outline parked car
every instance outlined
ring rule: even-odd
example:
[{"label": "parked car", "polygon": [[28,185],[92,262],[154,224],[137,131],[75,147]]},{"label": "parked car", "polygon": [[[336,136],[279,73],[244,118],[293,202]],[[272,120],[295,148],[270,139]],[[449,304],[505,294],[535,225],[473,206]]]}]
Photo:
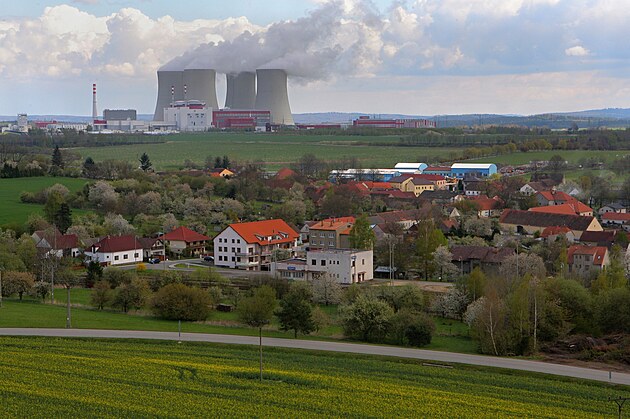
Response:
[{"label": "parked car", "polygon": [[208,256],[204,256],[203,259],[204,261],[212,263],[214,262],[214,257],[212,256],[206,255]]},{"label": "parked car", "polygon": [[158,264],[162,261],[158,258],[152,258],[147,261],[151,264]]}]

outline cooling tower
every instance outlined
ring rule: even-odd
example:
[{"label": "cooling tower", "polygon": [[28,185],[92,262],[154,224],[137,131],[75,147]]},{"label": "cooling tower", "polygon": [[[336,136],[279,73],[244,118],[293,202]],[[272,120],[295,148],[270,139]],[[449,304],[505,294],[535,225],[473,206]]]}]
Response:
[{"label": "cooling tower", "polygon": [[210,107],[215,110],[219,109],[218,104],[216,90],[216,71],[208,69],[188,69],[183,72],[183,84],[187,87],[185,100],[197,100],[205,102],[207,107]]},{"label": "cooling tower", "polygon": [[254,109],[256,101],[256,74],[252,72],[243,72],[235,74],[227,74],[227,91],[225,105],[226,108],[235,109]]},{"label": "cooling tower", "polygon": [[287,87],[287,75],[284,70],[276,69],[256,69],[257,83],[257,92],[255,104],[255,109],[260,110],[271,110],[271,120],[273,124],[294,125],[289,103]]},{"label": "cooling tower", "polygon": [[158,81],[158,95],[153,121],[164,121],[164,108],[168,107],[172,100],[172,94],[174,94],[174,100],[183,100],[183,71],[157,71]]}]

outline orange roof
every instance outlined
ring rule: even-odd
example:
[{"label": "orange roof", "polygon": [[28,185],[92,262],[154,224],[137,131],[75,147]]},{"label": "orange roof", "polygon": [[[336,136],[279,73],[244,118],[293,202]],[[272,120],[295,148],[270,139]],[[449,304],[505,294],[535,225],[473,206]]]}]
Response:
[{"label": "orange roof", "polygon": [[353,217],[345,217],[337,219],[329,219],[323,220],[314,224],[310,226],[310,230],[317,230],[336,231],[342,229],[351,228],[355,221]]},{"label": "orange roof", "polygon": [[500,208],[502,204],[501,200],[497,198],[489,198],[485,196],[481,198],[478,197],[470,199],[476,205],[480,211],[487,211]]},{"label": "orange roof", "polygon": [[270,244],[287,243],[295,241],[300,235],[295,231],[282,219],[274,219],[272,220],[250,222],[230,224],[229,226],[249,244],[256,243],[262,245]]},{"label": "orange roof", "polygon": [[529,211],[535,212],[539,212],[559,214],[581,214],[586,212],[591,214],[593,211],[593,209],[579,201],[575,200],[564,204],[558,205],[543,206],[539,207],[530,208]]},{"label": "orange roof", "polygon": [[278,179],[286,179],[298,176],[296,172],[294,170],[285,167],[281,169],[276,173],[275,178]]},{"label": "orange roof", "polygon": [[207,236],[203,235],[183,226],[181,226],[170,232],[159,237],[164,240],[173,241],[182,241],[188,243],[200,241],[206,241],[211,239]]},{"label": "orange roof", "polygon": [[549,226],[551,227],[546,227],[543,231],[541,235],[542,238],[546,238],[550,236],[565,234],[571,232],[571,229],[565,226]]},{"label": "orange roof", "polygon": [[602,218],[603,220],[616,221],[630,221],[630,213],[619,213],[610,212],[602,214]]},{"label": "orange roof", "polygon": [[366,181],[361,183],[364,185],[369,189],[391,189],[392,187],[390,183],[388,182],[380,182]]},{"label": "orange roof", "polygon": [[569,248],[567,254],[569,263],[572,264],[574,260],[574,255],[589,255],[593,256],[593,265],[602,265],[604,261],[607,252],[607,248],[602,246],[594,246],[574,245]]},{"label": "orange roof", "polygon": [[537,193],[541,195],[548,201],[561,201],[570,202],[577,201],[576,198],[569,195],[564,192],[555,190],[548,190],[544,191],[540,191]]}]

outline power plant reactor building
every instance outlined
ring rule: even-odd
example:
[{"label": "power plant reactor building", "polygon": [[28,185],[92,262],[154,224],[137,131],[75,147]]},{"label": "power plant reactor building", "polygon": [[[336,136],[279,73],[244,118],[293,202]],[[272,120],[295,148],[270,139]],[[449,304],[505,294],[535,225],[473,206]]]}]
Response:
[{"label": "power plant reactor building", "polygon": [[[288,98],[287,81],[287,74],[285,70],[279,69],[258,69],[255,73],[246,71],[227,75],[227,91],[225,103],[225,109],[256,111],[269,111],[272,125],[294,125]],[[205,103],[208,109],[219,110],[216,91],[216,71],[211,69],[189,69],[181,71],[161,70],[157,72],[158,78],[158,95],[154,117],[154,121],[165,121],[164,109],[171,107],[172,103],[182,101],[197,100]]]}]

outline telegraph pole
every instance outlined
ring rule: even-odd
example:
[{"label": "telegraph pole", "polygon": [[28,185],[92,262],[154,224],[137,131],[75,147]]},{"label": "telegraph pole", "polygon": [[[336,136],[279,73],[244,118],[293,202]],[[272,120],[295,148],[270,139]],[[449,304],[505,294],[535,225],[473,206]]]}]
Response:
[{"label": "telegraph pole", "polygon": [[3,305],[2,294],[2,274],[3,268],[0,268],[0,307],[1,309]]},{"label": "telegraph pole", "polygon": [[622,419],[623,415],[623,407],[626,401],[630,399],[629,397],[623,397],[614,398],[614,399],[610,397],[609,396],[608,401],[612,401],[616,403],[618,407],[618,419]]}]

